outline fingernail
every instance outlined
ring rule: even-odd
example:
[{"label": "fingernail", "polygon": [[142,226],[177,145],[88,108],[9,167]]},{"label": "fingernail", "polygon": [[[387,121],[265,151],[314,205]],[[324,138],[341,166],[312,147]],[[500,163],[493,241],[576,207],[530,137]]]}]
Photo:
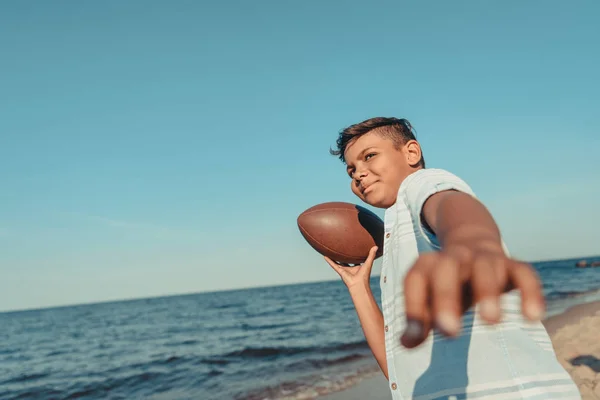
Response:
[{"label": "fingernail", "polygon": [[530,303],[526,305],[526,309],[525,310],[529,318],[537,321],[542,319],[544,313],[541,307],[537,304],[533,303]]},{"label": "fingernail", "polygon": [[458,333],[460,329],[460,321],[453,315],[447,312],[442,312],[437,315],[436,321],[437,325],[443,332],[447,334],[454,335]]},{"label": "fingernail", "polygon": [[416,320],[408,320],[406,326],[405,330],[403,335],[410,339],[420,339],[423,334],[423,325],[420,321]]},{"label": "fingernail", "polygon": [[485,298],[480,301],[480,305],[481,313],[485,318],[495,320],[499,318],[500,308],[498,302],[492,298]]},{"label": "fingernail", "polygon": [[401,338],[401,344],[408,348],[412,348],[416,346],[421,341],[424,331],[424,324],[417,320],[408,320],[403,334]]}]

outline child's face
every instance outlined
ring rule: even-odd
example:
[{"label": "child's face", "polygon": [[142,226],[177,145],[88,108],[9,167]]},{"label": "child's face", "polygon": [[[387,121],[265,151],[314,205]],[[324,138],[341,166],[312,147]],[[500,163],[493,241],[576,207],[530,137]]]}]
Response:
[{"label": "child's face", "polygon": [[352,142],[346,147],[345,156],[348,173],[352,179],[351,186],[353,193],[366,203],[372,206],[380,208],[387,208],[393,205],[396,201],[398,191],[403,180],[417,169],[416,165],[420,159],[420,146],[414,141],[408,142],[398,150],[390,139],[386,138],[375,132],[371,131]]}]

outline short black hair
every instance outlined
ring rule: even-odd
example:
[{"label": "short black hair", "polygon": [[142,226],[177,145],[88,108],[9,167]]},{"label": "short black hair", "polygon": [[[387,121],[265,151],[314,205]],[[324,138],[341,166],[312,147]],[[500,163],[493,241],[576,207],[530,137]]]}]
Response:
[{"label": "short black hair", "polygon": [[[375,130],[381,135],[390,139],[398,149],[400,148],[410,140],[416,140],[414,129],[408,120],[391,117],[375,117],[350,126],[341,131],[336,141],[337,149],[330,149],[331,154],[339,157],[342,162],[346,163],[344,152],[349,144],[368,132]],[[425,161],[422,155],[419,165],[425,169]]]}]

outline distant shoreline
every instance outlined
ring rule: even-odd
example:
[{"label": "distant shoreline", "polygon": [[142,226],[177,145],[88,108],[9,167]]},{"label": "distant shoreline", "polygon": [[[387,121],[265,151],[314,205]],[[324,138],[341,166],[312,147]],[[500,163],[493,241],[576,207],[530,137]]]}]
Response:
[{"label": "distant shoreline", "polygon": [[[0,310],[0,314],[6,314],[22,312],[34,312],[72,307],[90,306],[108,304],[123,302],[142,301],[163,298],[192,296],[201,294],[224,293],[246,290],[266,289],[278,287],[283,287],[324,283],[339,281],[339,278],[335,277],[329,279],[313,280],[298,282],[271,284],[248,287],[230,288],[224,289],[204,290],[189,292],[160,294],[128,298],[120,298],[101,300],[92,300],[88,302],[61,304],[46,306],[38,306],[14,309]],[[532,261],[523,260],[531,264],[535,264],[555,262],[559,263],[563,262],[573,262],[573,268],[577,270],[576,262],[581,260],[600,259],[600,255],[588,256],[561,258]],[[380,274],[373,274],[371,278],[372,280],[380,277]],[[600,268],[600,267],[587,267],[590,268]]]}]

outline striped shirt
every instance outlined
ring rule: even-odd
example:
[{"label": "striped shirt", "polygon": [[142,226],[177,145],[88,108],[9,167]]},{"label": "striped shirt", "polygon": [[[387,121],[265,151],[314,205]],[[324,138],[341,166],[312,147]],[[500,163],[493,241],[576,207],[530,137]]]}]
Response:
[{"label": "striped shirt", "polygon": [[437,169],[423,169],[412,174],[403,181],[399,190],[396,203],[385,212],[385,238],[380,282],[385,330],[385,342],[389,379],[389,385],[393,400],[483,399],[537,399],[541,400],[558,399],[581,399],[577,386],[557,360],[549,337],[543,325],[526,321],[520,312],[520,297],[517,290],[502,296],[503,321],[495,325],[487,325],[472,309],[463,316],[463,328],[459,337],[447,339],[434,330],[423,344],[414,349],[405,349],[399,341],[405,326],[403,287],[403,277],[421,253],[440,250],[440,246],[434,235],[425,228],[420,217],[423,204],[428,197],[437,192],[452,189],[476,196],[466,183],[451,173]]}]

